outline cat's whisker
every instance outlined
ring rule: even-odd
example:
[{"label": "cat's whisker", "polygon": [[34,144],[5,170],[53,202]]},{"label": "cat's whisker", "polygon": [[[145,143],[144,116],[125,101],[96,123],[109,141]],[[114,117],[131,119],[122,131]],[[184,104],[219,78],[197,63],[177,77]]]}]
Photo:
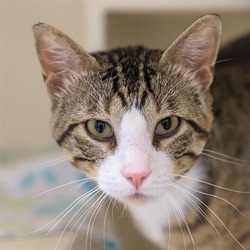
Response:
[{"label": "cat's whisker", "polygon": [[[96,187],[85,194],[87,194],[87,195],[83,197],[81,195],[79,198],[81,197],[78,202],[74,207],[77,205],[81,204],[80,208],[78,208],[74,215],[75,216],[72,216],[70,220],[69,220],[67,224],[64,228],[59,238],[55,247],[56,250],[59,244],[59,243],[63,236],[70,224],[77,215],[86,204],[97,195],[100,191],[98,187]],[[68,237],[70,233],[71,233],[73,228],[68,232],[67,237]],[[85,202],[82,204],[80,203]],[[74,209],[69,210],[71,211]],[[90,198],[87,197],[91,196],[90,197]]]},{"label": "cat's whisker", "polygon": [[184,192],[185,192],[189,195],[195,198],[195,199],[209,210],[221,224],[224,228],[230,235],[235,241],[242,249],[246,250],[246,249],[236,238],[230,230],[225,224],[219,217],[209,206],[196,196],[190,192],[186,189],[181,187],[182,186],[175,184]]},{"label": "cat's whisker", "polygon": [[[167,249],[170,250],[171,242],[171,226],[170,224],[171,222],[168,209],[166,203],[164,199],[162,197],[162,202],[166,211],[168,222],[168,245]],[[185,240],[184,238],[183,240]],[[180,224],[179,225],[180,227]]]},{"label": "cat's whisker", "polygon": [[[94,201],[94,203],[84,211],[84,213],[80,215],[80,216],[74,224],[71,229],[69,233],[70,234],[79,221],[83,218],[83,222],[85,220],[91,211],[92,210],[96,207],[95,206],[99,201],[103,194],[100,194],[102,195],[98,197],[96,201]],[[76,217],[83,207],[84,207],[86,203],[86,201],[74,215],[71,219],[69,223],[67,224],[70,224],[72,220]],[[99,192],[95,194],[95,196],[100,193],[101,193],[101,190],[99,190]],[[92,199],[88,200],[89,201]]]},{"label": "cat's whisker", "polygon": [[[72,210],[75,205],[79,203],[79,199],[80,200],[84,198],[86,194],[84,194],[82,195],[76,199],[69,205],[68,205],[66,209],[65,209],[58,215],[52,220],[43,226],[31,232],[24,234],[22,234],[22,236],[26,236],[29,235],[34,234],[41,231],[50,225],[58,219],[65,213],[67,214],[65,216]],[[47,235],[50,233],[45,234]],[[91,192],[90,190],[89,192]]]},{"label": "cat's whisker", "polygon": [[[84,205],[88,203],[88,201],[94,197],[93,194],[98,193],[99,191],[98,187],[95,188],[84,194],[79,197],[72,203],[60,214],[53,220],[53,222],[59,219],[52,227],[48,232],[46,235],[49,235],[53,230],[68,214],[78,205],[90,196],[92,196],[86,201],[85,201]],[[68,225],[71,221],[67,224]]]},{"label": "cat's whisker", "polygon": [[80,183],[76,185],[66,192],[65,195],[67,195],[74,192],[74,191],[78,189],[83,185],[91,181],[85,181],[87,182]]},{"label": "cat's whisker", "polygon": [[112,197],[108,197],[111,199],[112,203],[111,213],[111,217],[113,225],[115,224],[114,213],[114,208],[116,200]]},{"label": "cat's whisker", "polygon": [[[175,201],[177,204],[179,208],[178,209],[180,213],[181,217],[184,222],[184,224],[190,236],[192,243],[193,249],[199,249],[199,248],[196,243],[194,239],[189,225],[185,215],[183,211],[182,211],[180,206],[177,202],[176,199]],[[171,197],[174,199],[175,199],[172,194],[171,193]]]},{"label": "cat's whisker", "polygon": [[[197,246],[194,239],[189,226],[185,216],[178,203],[171,193],[169,191],[168,193],[169,197],[172,201],[178,213],[177,216],[178,219],[179,215],[181,219],[184,224],[185,227],[190,237],[192,243],[193,249],[197,249]],[[186,248],[186,239],[185,241],[185,250]],[[185,239],[184,233],[183,236]]]},{"label": "cat's whisker", "polygon": [[242,194],[250,194],[250,191],[244,191],[232,189],[217,185],[203,180],[188,176],[184,175],[176,174],[171,174],[171,176],[177,177],[184,178],[196,181],[213,187],[221,189],[226,191],[231,192]]},{"label": "cat's whisker", "polygon": [[36,169],[38,171],[48,168],[56,166],[59,166],[59,163],[65,162],[69,159],[66,157],[60,157],[62,158],[55,159],[48,162],[42,164],[43,166]]},{"label": "cat's whisker", "polygon": [[[199,214],[203,214],[202,213],[202,212],[199,206],[196,205],[192,198],[193,197],[190,197],[185,194],[184,195],[187,199],[188,202],[186,204],[188,207],[190,211],[191,211],[195,214],[198,219],[199,217]],[[175,186],[175,184],[172,185],[177,189],[178,189],[178,186]],[[195,210],[195,209],[200,213],[198,214],[197,213]],[[191,205],[188,203],[189,201],[191,204]]]},{"label": "cat's whisker", "polygon": [[80,183],[71,188],[69,191],[67,191],[66,195],[81,187],[83,185],[87,184],[91,182],[95,182],[95,179],[93,178],[85,178],[87,179],[83,178],[83,181]]},{"label": "cat's whisker", "polygon": [[183,183],[180,184],[191,190],[197,193],[207,196],[218,199],[226,203],[232,207],[234,209],[241,215],[249,219],[246,215],[241,212],[237,207],[227,200],[219,196],[205,192],[194,189],[187,185]]},{"label": "cat's whisker", "polygon": [[201,155],[203,155],[209,157],[213,159],[218,160],[222,162],[228,163],[234,165],[242,166],[246,166],[246,162],[240,162],[237,160],[224,159],[220,157],[218,157],[214,155],[213,155],[210,153],[206,153],[202,152]]},{"label": "cat's whisker", "polygon": [[81,182],[81,184],[83,184],[89,182],[94,181],[93,178],[84,178],[82,179],[81,179],[73,181],[57,186],[50,189],[42,192],[36,195],[32,196],[32,198],[36,198],[43,195],[56,190],[64,187],[67,186],[77,183]]},{"label": "cat's whisker", "polygon": [[112,223],[115,224],[114,213],[114,207],[116,204],[115,205],[116,201],[115,198],[110,196],[107,196],[107,199],[110,200],[111,204],[112,204],[111,211],[111,215]]},{"label": "cat's whisker", "polygon": [[[104,204],[105,204],[106,198],[107,196],[105,195],[100,203],[99,208],[93,213],[92,224],[92,226],[90,221],[89,225],[91,225],[90,230],[90,238],[89,236],[90,242],[90,250],[91,250],[92,246],[91,248],[92,244],[92,240],[93,232],[94,224],[99,213],[99,212]],[[95,212],[95,216],[94,214]]]},{"label": "cat's whisker", "polygon": [[[173,186],[177,189],[180,190],[187,199],[192,205],[199,213],[213,228],[220,237],[221,234],[220,233],[212,221],[209,217],[196,203],[194,199],[195,198],[190,197],[186,192],[182,192],[184,191],[178,187],[180,186],[174,184]],[[195,214],[199,219],[199,216],[190,205],[187,204],[191,210],[195,213]]]},{"label": "cat's whisker", "polygon": [[[71,241],[71,245],[72,247],[75,240],[77,234],[86,218],[87,218],[89,214],[95,207],[98,202],[99,202],[101,195],[97,199],[92,205],[85,210],[83,214],[80,215],[80,216],[71,228],[67,235],[67,238],[69,235],[73,230],[79,221],[83,218],[82,222],[81,222],[79,227],[72,240]],[[74,215],[68,223],[64,229],[64,233],[68,227],[73,220],[85,206],[86,203],[87,203],[99,193],[102,191],[100,190],[98,190],[98,192],[86,202],[77,210]]]},{"label": "cat's whisker", "polygon": [[214,150],[203,149],[203,151],[209,153],[224,157],[224,158],[233,160],[234,161],[238,163],[247,164],[247,161],[245,160],[243,160],[236,158],[223,154],[219,152],[213,151]]},{"label": "cat's whisker", "polygon": [[[101,207],[103,203],[106,198],[106,194],[104,193],[101,194],[101,195],[95,203],[93,207],[94,207],[92,214],[89,219],[86,236],[85,247],[84,249],[87,249],[88,243],[88,238],[90,238],[90,250],[91,248],[91,240],[93,225],[94,224],[91,225],[93,219],[94,219],[93,224],[94,222],[95,220],[97,215],[100,210]],[[85,217],[80,224],[74,238],[75,238],[79,231],[85,219]],[[91,210],[90,209],[86,216],[88,216],[88,215]],[[89,231],[90,229],[90,233],[89,235]]]},{"label": "cat's whisker", "polygon": [[216,64],[225,63],[223,62],[233,61],[233,59],[229,59],[231,58],[217,61],[214,63],[207,64],[195,71],[194,70],[191,76],[193,75],[194,76],[199,72],[207,68],[208,67],[212,67],[216,65]]},{"label": "cat's whisker", "polygon": [[[112,199],[109,199],[109,203],[108,203],[104,217],[103,230],[103,240],[105,243],[106,239],[106,225],[107,221],[108,213],[110,206],[112,203]],[[105,246],[104,245],[104,250],[106,250]]]},{"label": "cat's whisker", "polygon": [[232,61],[235,59],[229,58],[227,59],[225,59],[214,62],[216,63],[211,63],[204,66],[197,70],[193,72],[195,74],[200,71],[208,67],[212,67],[218,64],[226,62]]},{"label": "cat's whisker", "polygon": [[235,60],[232,58],[229,58],[227,59],[219,60],[215,62],[215,65],[218,64],[231,61]]},{"label": "cat's whisker", "polygon": [[123,208],[119,217],[120,220],[124,215],[125,217],[125,214],[127,210],[127,204],[125,204],[124,203]]},{"label": "cat's whisker", "polygon": [[[218,231],[212,222],[210,223],[211,220],[209,219],[208,221],[211,226],[212,224],[212,226],[215,230],[217,233],[218,234],[220,235]],[[186,192],[184,192],[184,191],[180,186],[176,185],[174,185],[175,188],[182,191],[184,195]],[[188,198],[189,196],[188,200],[191,201],[192,200],[191,197],[190,198],[188,193],[187,192],[187,196]],[[196,200],[198,199],[198,201],[199,201],[198,197]],[[194,200],[193,202],[195,203]],[[206,220],[206,217],[205,218]]]}]

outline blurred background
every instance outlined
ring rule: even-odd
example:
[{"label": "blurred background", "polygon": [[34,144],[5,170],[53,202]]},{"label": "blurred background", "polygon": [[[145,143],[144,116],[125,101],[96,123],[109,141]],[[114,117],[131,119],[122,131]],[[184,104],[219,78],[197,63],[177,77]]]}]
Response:
[{"label": "blurred background", "polygon": [[154,48],[165,48],[186,28],[196,19],[205,13],[220,13],[223,24],[222,44],[240,35],[250,32],[250,0],[237,1],[223,0],[212,1],[164,0],[149,1],[115,0],[12,0],[0,0],[0,125],[0,162],[22,158],[55,146],[50,134],[49,123],[50,112],[50,103],[42,80],[41,71],[35,52],[31,29],[33,24],[39,21],[48,23],[63,31],[88,50],[92,51],[120,46],[139,44]]},{"label": "blurred background", "polygon": [[[50,102],[42,78],[41,69],[36,56],[31,28],[37,22],[45,22],[56,27],[68,35],[90,52],[120,46],[140,44],[153,48],[166,48],[190,25],[199,17],[208,13],[217,13],[221,16],[223,27],[222,44],[250,32],[250,0],[244,0],[120,0],[0,0],[0,166],[7,166],[0,169],[0,188],[9,188],[16,199],[17,194],[22,195],[19,189],[14,192],[13,183],[23,174],[22,169],[28,170],[39,163],[29,160],[34,156],[43,154],[47,160],[53,156],[48,157],[47,153],[53,151],[57,146],[51,137],[49,125],[50,113]],[[45,237],[41,245],[37,240],[19,241],[3,242],[0,238],[0,249],[27,249],[55,249],[51,246],[50,237]],[[20,212],[19,217],[15,217],[18,212],[16,202],[11,201],[12,209],[4,198],[10,198],[10,193],[0,190],[0,213],[3,217],[3,211],[9,211],[9,216],[16,220],[26,220]],[[135,243],[138,238],[128,227],[121,227],[126,231],[125,236],[131,231]],[[25,180],[31,183],[30,172]],[[53,202],[58,200],[58,195],[51,198]],[[26,212],[29,218],[30,210],[23,207]],[[22,159],[26,159],[25,164],[19,164]],[[3,224],[0,216],[0,230]],[[150,250],[154,248],[146,243]],[[51,179],[52,175],[45,175]],[[61,183],[66,183],[63,178]],[[125,249],[132,249],[130,246]]]}]

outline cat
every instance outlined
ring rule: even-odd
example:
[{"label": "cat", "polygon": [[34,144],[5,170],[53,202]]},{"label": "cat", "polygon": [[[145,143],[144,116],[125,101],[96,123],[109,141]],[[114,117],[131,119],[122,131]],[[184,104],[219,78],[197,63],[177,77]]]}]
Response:
[{"label": "cat", "polygon": [[[84,50],[67,36],[55,28],[43,23],[37,23],[33,28],[36,50],[43,72],[43,76],[52,104],[52,116],[51,123],[53,136],[74,166],[95,180],[100,190],[109,197],[124,204],[129,211],[142,234],[161,249],[181,250],[185,249],[220,250],[250,249],[250,168],[249,164],[250,142],[250,76],[250,57],[235,58],[229,58],[233,47],[235,56],[241,50],[237,43],[222,50],[216,63],[219,48],[221,32],[221,22],[218,15],[213,14],[204,16],[197,20],[164,51],[137,46],[113,49],[108,51],[89,53]],[[242,56],[248,52],[243,50]]]}]

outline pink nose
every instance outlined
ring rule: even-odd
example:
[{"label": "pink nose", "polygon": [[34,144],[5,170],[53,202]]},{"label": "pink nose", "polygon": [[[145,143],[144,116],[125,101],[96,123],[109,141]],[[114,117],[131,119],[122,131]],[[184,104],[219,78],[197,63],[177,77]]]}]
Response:
[{"label": "pink nose", "polygon": [[127,180],[132,183],[133,186],[137,189],[139,188],[145,179],[149,176],[150,172],[151,171],[144,169],[146,170],[144,170],[140,172],[135,172],[125,171],[122,173],[124,177],[126,177]]}]

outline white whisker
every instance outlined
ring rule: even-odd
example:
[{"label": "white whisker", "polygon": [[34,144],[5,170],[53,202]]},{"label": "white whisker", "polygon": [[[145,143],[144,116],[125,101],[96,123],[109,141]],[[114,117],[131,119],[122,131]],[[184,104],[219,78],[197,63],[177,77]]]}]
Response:
[{"label": "white whisker", "polygon": [[246,164],[241,162],[230,160],[224,159],[210,154],[202,152],[201,154],[203,155],[211,158],[217,160],[227,163],[234,165],[243,166],[247,165]]},{"label": "white whisker", "polygon": [[22,236],[30,235],[38,232],[44,229],[50,225],[55,221],[66,212],[67,212],[67,210],[71,211],[71,207],[75,205],[74,204],[78,203],[81,198],[84,197],[85,194],[83,194],[83,195],[74,200],[68,207],[67,205],[67,208],[63,210],[64,211],[59,214],[60,215],[55,216],[57,217],[55,218],[43,226],[38,229],[31,232],[30,233],[22,234]]},{"label": "white whisker", "polygon": [[[78,233],[83,223],[88,216],[90,212],[94,209],[96,205],[99,201],[103,195],[102,193],[92,205],[91,203],[91,206],[87,208],[87,210],[82,214],[80,216],[71,228],[69,232],[68,233],[67,238],[69,235],[73,230],[76,226],[78,222],[82,219],[82,221],[79,226],[75,233],[75,234],[71,242],[71,247],[72,249],[73,244]],[[98,192],[86,202],[84,202],[84,203],[76,212],[67,225],[67,228],[71,222],[78,214],[91,199],[99,193],[102,191],[99,189],[98,188]],[[66,230],[65,228],[64,232]]]},{"label": "white whisker", "polygon": [[[76,206],[77,205],[81,204],[84,201],[84,202],[71,218],[68,222],[66,226],[64,228],[59,238],[55,247],[56,250],[62,237],[66,231],[70,224],[77,215],[86,204],[97,195],[100,191],[98,187],[96,187],[92,190],[91,190],[78,198],[79,199],[77,203],[70,211],[72,211]],[[66,237],[68,237],[70,233],[71,233],[73,228],[69,231],[69,232]],[[91,196],[90,197],[90,198],[87,197]],[[87,198],[87,201],[84,200],[86,200]]]},{"label": "white whisker", "polygon": [[[189,234],[190,238],[192,242],[193,249],[200,249],[197,246],[197,245],[194,239],[189,226],[185,216],[179,205],[176,200],[170,192],[169,191],[169,196],[175,205],[176,209],[177,209],[180,216]],[[185,248],[186,250],[186,246],[185,244]]]},{"label": "white whisker", "polygon": [[83,179],[77,180],[66,183],[52,188],[48,190],[42,192],[36,195],[32,196],[32,198],[35,198],[43,195],[56,190],[61,188],[67,186],[77,183],[81,182],[81,184],[85,183],[86,182],[95,181],[91,179],[93,178],[85,178]]},{"label": "white whisker", "polygon": [[193,197],[199,202],[205,206],[215,217],[221,224],[224,228],[226,230],[242,249],[246,250],[244,246],[240,243],[229,229],[225,224],[214,211],[201,200],[193,194],[180,186],[179,184],[178,187],[183,190],[183,192],[187,192],[187,194],[192,196]]},{"label": "white whisker", "polygon": [[[108,213],[110,206],[112,202],[112,199],[110,199],[108,204],[106,210],[104,217],[103,230],[103,240],[105,243],[106,239],[106,226]],[[106,246],[104,246],[104,250],[106,250]]]},{"label": "white whisker", "polygon": [[212,150],[204,149],[202,150],[208,153],[211,153],[216,155],[221,156],[225,158],[230,159],[237,162],[242,164],[246,164],[247,162],[244,160],[239,159],[234,157],[229,156],[225,154],[223,154],[219,152],[214,151]]},{"label": "white whisker", "polygon": [[[84,249],[87,249],[88,243],[89,231],[91,222],[94,216],[94,218],[96,218],[95,216],[96,210],[98,214],[99,210],[99,208],[102,204],[102,202],[105,198],[106,197],[105,193],[102,193],[101,195],[93,205],[92,204],[93,209],[89,210],[85,217],[80,224],[76,233],[74,237],[74,240],[79,231],[84,221],[91,211],[91,210],[93,211],[88,223],[86,236],[85,247]],[[91,238],[90,239],[90,246],[91,244]],[[91,237],[91,233],[90,236]]]},{"label": "white whisker", "polygon": [[60,163],[65,162],[69,159],[67,157],[63,157],[61,158],[55,159],[46,163],[41,164],[45,166],[41,167],[40,167],[36,169],[38,171],[43,170],[43,169],[52,167],[59,164]]},{"label": "white whisker", "polygon": [[230,202],[223,198],[219,196],[205,192],[197,190],[194,189],[183,183],[180,184],[191,190],[197,193],[207,196],[215,198],[221,200],[229,205],[233,208],[240,214],[245,217],[248,218],[245,214],[244,214],[234,205]]},{"label": "white whisker", "polygon": [[[110,197],[110,198],[112,202],[111,216],[113,225],[115,224],[114,213],[114,208],[116,205],[116,199],[112,197]],[[124,208],[124,210],[126,206],[125,204]]]},{"label": "white whisker", "polygon": [[[168,245],[167,249],[170,250],[171,242],[171,231],[170,218],[167,206],[164,199],[162,197],[162,200],[164,207],[165,208],[168,220],[168,224],[169,222],[168,227]],[[180,227],[180,224],[179,225]],[[185,239],[184,240],[185,242]]]},{"label": "white whisker", "polygon": [[195,178],[189,176],[176,174],[170,174],[173,176],[183,178],[190,179],[204,184],[215,187],[216,188],[218,188],[226,191],[242,194],[250,194],[250,191],[244,191],[236,190],[228,188],[221,186],[208,182]]},{"label": "white whisker", "polygon": [[[52,230],[68,215],[71,211],[85,199],[89,196],[96,192],[98,192],[98,188],[97,187],[84,194],[79,197],[59,215],[52,221],[56,221],[54,220],[59,219],[48,232],[46,235],[49,235]],[[87,203],[89,201],[88,199]]]},{"label": "white whisker", "polygon": [[[196,203],[193,198],[189,196],[186,192],[183,192],[183,190],[179,188],[179,186],[174,184],[174,187],[182,192],[185,197],[187,198],[190,203],[191,201],[192,206],[197,210],[202,217],[206,219],[206,220],[213,228],[220,237],[220,234],[218,230],[215,226],[214,224],[209,217]],[[194,209],[189,206],[189,207],[195,214],[199,219],[199,215],[194,211]]]},{"label": "white whisker", "polygon": [[95,182],[95,179],[91,178],[85,178],[87,179],[84,178],[82,182],[78,184],[73,187],[68,191],[67,191],[66,195],[67,195],[75,190],[79,188],[81,188],[81,186],[91,182]]},{"label": "white whisker", "polygon": [[120,220],[124,215],[125,217],[125,214],[127,210],[127,204],[124,204],[120,215],[119,218]]},{"label": "white whisker", "polygon": [[[90,227],[89,226],[90,232],[89,238],[90,240],[90,250],[91,250],[92,246],[92,240],[93,232],[94,224],[99,213],[99,212],[101,209],[106,200],[106,196],[107,197],[105,193],[104,196],[100,202],[99,203],[96,209],[93,213],[90,219],[89,225]],[[92,220],[92,224],[91,222]]]}]

